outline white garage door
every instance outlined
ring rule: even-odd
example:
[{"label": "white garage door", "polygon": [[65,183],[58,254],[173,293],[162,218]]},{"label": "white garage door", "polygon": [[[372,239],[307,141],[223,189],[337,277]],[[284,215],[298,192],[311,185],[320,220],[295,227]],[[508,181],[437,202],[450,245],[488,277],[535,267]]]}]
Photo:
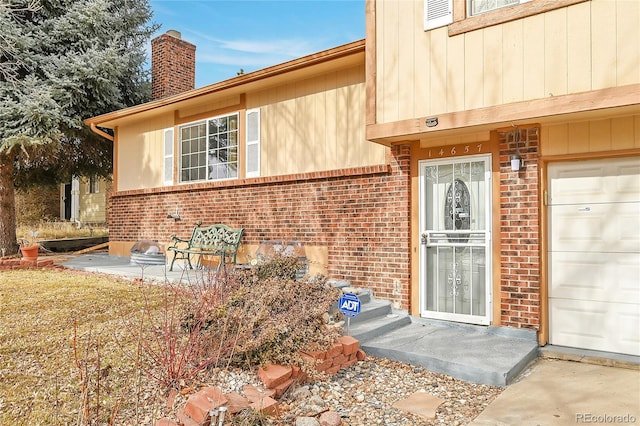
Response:
[{"label": "white garage door", "polygon": [[629,158],[581,161],[550,164],[548,169],[549,239],[549,292],[550,344],[628,354],[640,356],[640,157]]}]

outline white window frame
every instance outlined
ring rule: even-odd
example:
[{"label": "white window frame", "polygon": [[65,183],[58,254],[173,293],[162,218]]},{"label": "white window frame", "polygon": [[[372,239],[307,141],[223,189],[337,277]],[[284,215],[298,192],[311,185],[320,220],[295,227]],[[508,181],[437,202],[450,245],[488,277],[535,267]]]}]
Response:
[{"label": "white window frame", "polygon": [[164,130],[163,134],[164,150],[164,162],[163,181],[165,186],[172,186],[174,181],[173,172],[174,150],[174,128],[169,128]]},{"label": "white window frame", "polygon": [[[178,129],[179,161],[178,162],[179,183],[191,183],[195,182],[237,179],[239,171],[240,147],[239,139],[240,135],[240,113],[234,112],[180,125]],[[190,141],[190,145],[197,144],[198,149],[187,154],[184,153],[185,142],[183,139],[184,129],[205,125],[205,132],[203,137],[199,135]],[[212,133],[212,124],[215,120],[224,119],[230,119],[235,116],[236,127],[217,134]],[[218,157],[215,153],[220,153],[226,150],[233,158],[233,148],[235,148],[235,161],[225,161],[218,164],[214,163]],[[190,178],[186,179],[184,174],[186,169],[198,170],[204,167],[204,178]],[[211,144],[215,142],[215,135],[220,136],[223,134],[228,134],[227,146],[216,146]],[[196,166],[184,166],[185,160],[196,162]],[[235,164],[235,169],[229,174],[229,164]],[[201,159],[198,154],[204,154],[204,165],[200,164]],[[204,145],[200,146],[200,138],[204,138]],[[224,170],[225,176],[219,176],[220,170]],[[235,144],[229,142],[234,140],[235,138]],[[212,176],[215,171],[216,176]],[[187,159],[186,155],[191,157]]]},{"label": "white window frame", "polygon": [[87,177],[86,186],[86,193],[89,194],[96,194],[100,192],[100,186],[99,179],[94,175],[93,175],[88,178]]},{"label": "white window frame", "polygon": [[[246,167],[246,177],[259,177],[261,164],[260,163],[261,152],[260,151],[261,131],[260,112],[260,108],[247,110],[245,116],[246,125],[245,138],[245,149],[246,157],[245,161]],[[256,128],[251,128],[252,124]]]},{"label": "white window frame", "polygon": [[[481,15],[490,12],[504,8],[519,5],[528,2],[532,0],[467,0],[467,16],[469,17]],[[482,7],[478,5],[481,3],[485,4],[484,9],[474,12],[474,7]]]}]

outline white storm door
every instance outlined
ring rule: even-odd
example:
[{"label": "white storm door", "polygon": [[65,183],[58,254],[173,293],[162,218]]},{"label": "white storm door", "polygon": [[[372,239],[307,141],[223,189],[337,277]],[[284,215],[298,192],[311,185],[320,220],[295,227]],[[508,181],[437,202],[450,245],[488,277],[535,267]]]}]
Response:
[{"label": "white storm door", "polygon": [[478,324],[489,324],[491,320],[491,187],[491,156],[482,155],[431,161],[420,161],[420,230],[421,234],[420,273],[420,310],[423,317]]}]

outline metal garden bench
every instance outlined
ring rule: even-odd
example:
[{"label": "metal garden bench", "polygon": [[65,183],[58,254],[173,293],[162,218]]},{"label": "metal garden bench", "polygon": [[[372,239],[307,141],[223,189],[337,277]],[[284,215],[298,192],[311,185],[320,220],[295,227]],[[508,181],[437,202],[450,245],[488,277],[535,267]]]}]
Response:
[{"label": "metal garden bench", "polygon": [[233,228],[223,224],[217,224],[209,226],[203,226],[199,223],[194,228],[191,237],[187,240],[175,236],[171,236],[173,243],[167,250],[175,252],[169,270],[171,271],[176,260],[181,259],[186,260],[186,265],[193,270],[194,266],[192,260],[197,257],[196,267],[202,267],[202,256],[215,256],[219,257],[218,268],[225,267],[227,263],[235,264],[240,242],[244,232],[244,228]]}]

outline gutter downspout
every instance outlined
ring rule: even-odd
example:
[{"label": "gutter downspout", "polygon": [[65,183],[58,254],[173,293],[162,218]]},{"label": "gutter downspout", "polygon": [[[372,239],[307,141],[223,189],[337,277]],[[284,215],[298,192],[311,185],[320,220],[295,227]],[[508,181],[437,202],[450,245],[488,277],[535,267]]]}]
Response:
[{"label": "gutter downspout", "polygon": [[98,128],[94,123],[90,123],[90,127],[93,132],[113,142],[114,141],[114,137]]}]

